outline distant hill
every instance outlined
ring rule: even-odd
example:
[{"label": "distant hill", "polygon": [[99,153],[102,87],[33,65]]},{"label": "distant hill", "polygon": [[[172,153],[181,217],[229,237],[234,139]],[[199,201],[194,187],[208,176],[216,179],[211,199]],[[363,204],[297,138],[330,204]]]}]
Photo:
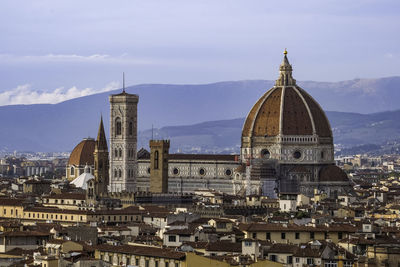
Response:
[{"label": "distant hill", "polygon": [[[143,131],[139,133],[140,138],[139,142],[139,146],[147,147],[148,142],[152,135],[156,138],[162,138],[171,139],[171,151],[178,152],[234,153],[239,153],[242,126],[245,118],[238,119],[207,122],[186,126],[171,126],[158,129]],[[337,112],[326,112],[331,124],[333,131],[335,144],[339,147],[347,148],[346,153],[350,153],[351,151],[366,152],[376,151],[389,142],[393,146],[400,142],[400,110],[395,111],[385,112],[365,115],[364,114]],[[394,153],[398,151],[390,151]]]},{"label": "distant hill", "polygon": [[[226,120],[232,118],[244,118],[257,99],[273,85],[273,81],[253,80],[249,81],[237,81],[198,85],[183,85],[149,84],[128,87],[127,92],[139,94],[138,122],[140,134],[139,144],[146,146],[152,124],[160,137],[170,137],[176,144],[176,149],[188,146],[211,152],[218,145],[227,151],[236,150],[240,139],[241,126],[243,119]],[[108,133],[109,115],[108,95],[119,91],[119,90],[73,99],[57,104],[17,105],[0,107],[0,150],[51,151],[70,151],[84,137],[96,135],[101,113]],[[335,135],[335,142],[350,146],[371,143],[377,144],[396,137],[399,129],[396,120],[392,120],[392,116],[398,116],[397,111],[378,113],[383,111],[400,109],[400,76],[377,79],[359,79],[332,83],[307,81],[298,83],[313,96],[325,110],[336,110],[342,112],[328,112]],[[172,125],[193,125],[178,127],[165,127]],[[182,134],[195,129],[195,134]],[[368,115],[354,113],[375,113]]]}]

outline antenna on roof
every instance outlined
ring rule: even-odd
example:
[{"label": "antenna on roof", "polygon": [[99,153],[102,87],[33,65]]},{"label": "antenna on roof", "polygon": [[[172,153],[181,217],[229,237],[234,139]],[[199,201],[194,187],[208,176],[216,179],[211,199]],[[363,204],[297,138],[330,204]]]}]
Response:
[{"label": "antenna on roof", "polygon": [[154,140],[154,136],[153,127],[153,123],[152,125],[152,140]]},{"label": "antenna on roof", "polygon": [[125,93],[125,76],[123,71],[123,93]]}]

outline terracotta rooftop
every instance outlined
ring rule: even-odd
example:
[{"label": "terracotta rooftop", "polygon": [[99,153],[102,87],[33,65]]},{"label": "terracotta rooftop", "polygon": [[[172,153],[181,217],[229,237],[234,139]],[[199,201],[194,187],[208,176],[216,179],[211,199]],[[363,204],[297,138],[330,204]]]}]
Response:
[{"label": "terracotta rooftop", "polygon": [[50,236],[50,233],[47,233],[35,231],[12,231],[8,232],[4,232],[0,234],[0,237],[19,237],[32,236],[36,236],[43,237]]},{"label": "terracotta rooftop", "polygon": [[347,224],[336,224],[328,226],[319,226],[315,227],[309,226],[303,226],[292,224],[282,225],[284,224],[266,223],[252,223],[250,224],[240,224],[239,227],[240,230],[250,232],[262,232],[269,231],[274,232],[272,231],[295,232],[299,231],[316,232],[337,232],[335,231],[342,232],[355,232],[359,229],[353,225]]},{"label": "terracotta rooftop", "polygon": [[182,245],[188,245],[195,249],[205,249],[208,243],[209,242],[200,242],[202,241],[195,242],[187,241],[182,243],[184,244]]},{"label": "terracotta rooftop", "polygon": [[225,241],[220,241],[216,242],[211,242],[206,245],[206,251],[212,251],[222,252],[241,253],[242,251],[242,244],[240,243],[236,243]]},{"label": "terracotta rooftop", "polygon": [[4,205],[9,206],[13,205],[17,206],[21,206],[24,202],[26,200],[22,199],[18,199],[4,198],[0,198],[0,205]]},{"label": "terracotta rooftop", "polygon": [[53,194],[46,196],[44,196],[44,198],[55,199],[70,199],[81,200],[85,200],[86,198],[85,194],[83,193],[63,193],[59,194]]},{"label": "terracotta rooftop", "polygon": [[217,154],[169,154],[168,156],[170,160],[196,160],[215,161],[237,161],[239,156],[235,155]]}]

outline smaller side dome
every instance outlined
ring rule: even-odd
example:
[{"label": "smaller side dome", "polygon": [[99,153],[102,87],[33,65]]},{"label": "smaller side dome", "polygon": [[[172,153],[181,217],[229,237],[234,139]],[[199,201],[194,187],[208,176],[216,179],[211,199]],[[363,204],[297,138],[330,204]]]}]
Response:
[{"label": "smaller side dome", "polygon": [[68,165],[82,166],[87,165],[94,165],[94,160],[95,140],[92,138],[86,138],[80,142],[73,150],[70,155],[68,163]]},{"label": "smaller side dome", "polygon": [[348,182],[349,180],[346,173],[340,168],[335,165],[328,165],[330,166],[323,167],[320,171],[320,173],[319,178],[320,182]]}]

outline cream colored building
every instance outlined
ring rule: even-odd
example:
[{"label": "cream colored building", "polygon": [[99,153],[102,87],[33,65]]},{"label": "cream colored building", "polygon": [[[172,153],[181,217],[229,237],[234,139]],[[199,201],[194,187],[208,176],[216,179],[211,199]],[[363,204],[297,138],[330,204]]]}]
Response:
[{"label": "cream colored building", "polygon": [[309,242],[311,240],[325,240],[329,239],[336,244],[341,240],[348,237],[349,235],[357,232],[357,227],[350,225],[342,225],[320,226],[316,227],[308,226],[300,226],[293,224],[274,224],[266,223],[264,224],[258,223],[248,224],[241,225],[241,229],[245,234],[245,238],[274,241],[278,243],[283,243],[300,244]]}]

